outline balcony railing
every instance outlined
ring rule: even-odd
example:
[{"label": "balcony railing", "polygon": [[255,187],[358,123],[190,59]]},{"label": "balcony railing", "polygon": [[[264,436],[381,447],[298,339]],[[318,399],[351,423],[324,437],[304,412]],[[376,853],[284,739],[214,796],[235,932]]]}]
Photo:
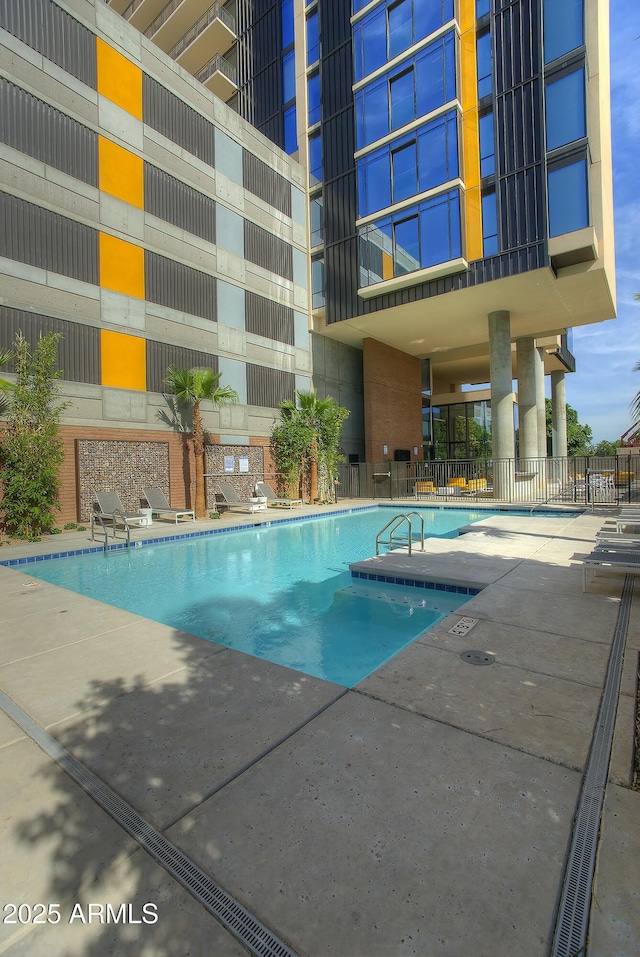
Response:
[{"label": "balcony railing", "polygon": [[[145,0],[133,0],[125,9],[122,14],[123,18],[129,20]],[[109,0],[106,1],[109,2]]]},{"label": "balcony railing", "polygon": [[236,32],[235,18],[217,0],[176,43],[169,51],[169,56],[176,60],[187,48],[214,20],[219,19],[235,36]]},{"label": "balcony railing", "polygon": [[144,32],[144,36],[151,39],[158,31],[175,11],[185,0],[170,0],[168,2]]},{"label": "balcony railing", "polygon": [[219,71],[225,76],[235,85],[237,76],[236,69],[223,55],[217,54],[208,62],[196,76],[197,80],[204,84],[215,72]]}]

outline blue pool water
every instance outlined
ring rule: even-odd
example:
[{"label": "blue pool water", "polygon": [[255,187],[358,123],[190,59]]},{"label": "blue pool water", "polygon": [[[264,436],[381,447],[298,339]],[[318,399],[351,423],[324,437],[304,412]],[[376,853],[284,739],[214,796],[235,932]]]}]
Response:
[{"label": "blue pool water", "polygon": [[[307,520],[288,522],[110,552],[88,554],[29,564],[28,573],[36,577],[173,627],[326,680],[351,687],[467,599],[465,595],[431,591],[392,584],[351,580],[348,563],[375,555],[375,536],[396,511],[377,508]],[[455,537],[457,528],[488,516],[486,511],[419,509],[425,520],[425,535]]]}]

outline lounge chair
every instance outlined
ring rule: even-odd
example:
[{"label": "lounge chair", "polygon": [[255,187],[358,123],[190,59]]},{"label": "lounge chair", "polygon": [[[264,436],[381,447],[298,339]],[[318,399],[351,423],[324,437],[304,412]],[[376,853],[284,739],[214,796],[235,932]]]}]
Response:
[{"label": "lounge chair", "polygon": [[282,498],[278,497],[272,487],[266,482],[258,482],[256,485],[258,492],[267,499],[267,506],[276,506],[281,505],[287,507],[291,507],[302,504],[302,499],[296,499],[285,497]]},{"label": "lounge chair", "polygon": [[218,481],[217,483],[222,500],[221,504],[226,505],[228,509],[236,508],[240,508],[251,513],[264,509],[264,505],[248,500],[242,500],[233,486],[228,483]]},{"label": "lounge chair", "polygon": [[100,520],[104,523],[111,523],[113,528],[113,537],[116,538],[116,528],[118,524],[127,530],[139,526],[146,521],[147,516],[139,512],[126,512],[117,492],[111,491],[95,492],[95,503],[91,515],[91,536],[93,541],[94,533],[94,525],[96,520]]},{"label": "lounge chair", "polygon": [[591,571],[594,578],[598,571],[622,574],[640,574],[640,552],[629,549],[613,551],[597,548],[583,560],[583,591],[586,591],[587,581],[587,572]]},{"label": "lounge chair", "polygon": [[179,517],[190,516],[192,520],[195,520],[194,510],[182,508],[180,509],[172,507],[167,499],[163,490],[159,487],[143,488],[144,495],[154,516],[158,516],[161,514],[167,514],[173,516],[177,526]]}]

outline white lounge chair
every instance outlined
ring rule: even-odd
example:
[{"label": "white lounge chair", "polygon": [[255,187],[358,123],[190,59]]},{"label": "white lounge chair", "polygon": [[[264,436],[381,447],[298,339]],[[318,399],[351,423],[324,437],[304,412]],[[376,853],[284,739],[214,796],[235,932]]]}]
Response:
[{"label": "white lounge chair", "polygon": [[621,574],[640,574],[640,550],[636,551],[629,549],[615,551],[602,548],[597,548],[583,560],[583,591],[586,591],[587,583],[587,573],[591,572],[593,577],[599,572],[605,572]]},{"label": "white lounge chair", "polygon": [[278,497],[273,489],[268,483],[263,481],[256,484],[256,487],[260,495],[266,497],[267,501],[267,506],[274,506],[281,505],[287,507],[291,507],[302,504],[302,499],[295,499],[286,497],[282,498]]},{"label": "white lounge chair", "polygon": [[265,509],[264,505],[248,500],[241,499],[234,487],[228,483],[218,481],[219,494],[223,500],[221,504],[226,505],[229,509],[236,508],[240,508],[251,513]]},{"label": "white lounge chair", "polygon": [[163,490],[159,487],[143,488],[144,495],[154,516],[158,516],[162,514],[166,514],[174,516],[176,526],[180,517],[190,516],[192,520],[195,520],[195,515],[193,510],[183,508],[179,509],[171,506]]},{"label": "white lounge chair", "polygon": [[139,512],[126,512],[117,492],[111,491],[95,492],[96,505],[95,503],[91,514],[91,537],[94,538],[94,525],[96,520],[106,523],[111,523],[113,530],[113,536],[115,539],[117,524],[126,529],[137,527],[146,522],[146,516]]}]

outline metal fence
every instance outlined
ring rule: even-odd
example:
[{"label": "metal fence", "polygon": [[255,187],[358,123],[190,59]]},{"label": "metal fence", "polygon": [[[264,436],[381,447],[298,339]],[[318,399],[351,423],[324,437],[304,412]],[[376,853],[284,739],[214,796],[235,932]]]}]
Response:
[{"label": "metal fence", "polygon": [[640,502],[640,455],[618,456],[555,457],[522,459],[489,459],[427,461],[418,463],[400,462],[341,464],[338,469],[339,484],[337,488],[339,498],[362,498],[429,501],[454,501],[461,498],[529,504],[618,505]]}]

